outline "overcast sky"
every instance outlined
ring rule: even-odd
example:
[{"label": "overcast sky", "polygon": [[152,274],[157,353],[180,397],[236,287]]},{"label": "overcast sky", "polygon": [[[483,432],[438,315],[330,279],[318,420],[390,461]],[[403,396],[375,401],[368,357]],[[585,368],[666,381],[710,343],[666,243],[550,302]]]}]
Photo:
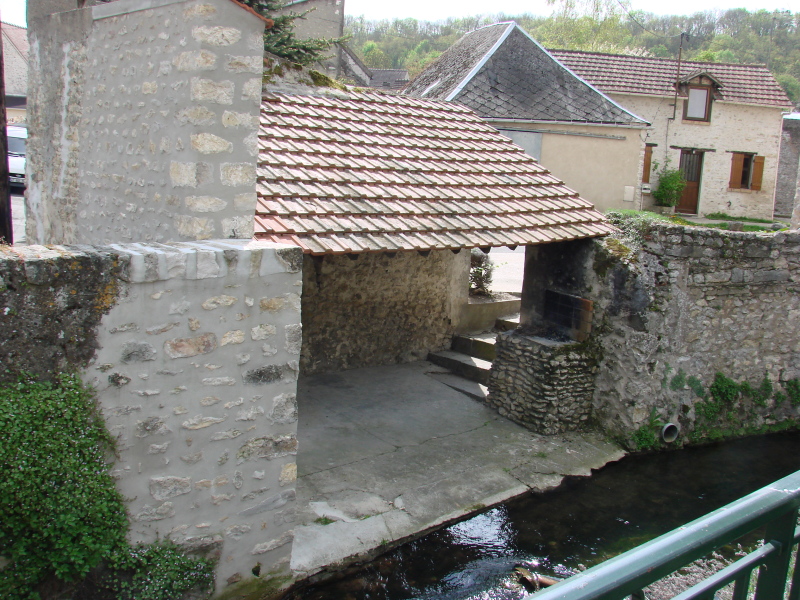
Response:
[{"label": "overcast sky", "polygon": [[[552,10],[545,0],[405,0],[398,1],[383,0],[344,0],[346,14],[355,16],[363,15],[368,19],[412,18],[435,21],[449,17],[459,17],[490,13],[521,14],[526,12],[537,15],[549,15]],[[671,0],[667,2],[655,2],[651,0],[630,0],[630,8],[660,14],[689,14],[703,10],[737,8],[742,7],[752,11],[762,8],[769,10],[779,9],[800,10],[800,0]],[[25,26],[25,0],[0,0],[0,17],[2,21]]]}]

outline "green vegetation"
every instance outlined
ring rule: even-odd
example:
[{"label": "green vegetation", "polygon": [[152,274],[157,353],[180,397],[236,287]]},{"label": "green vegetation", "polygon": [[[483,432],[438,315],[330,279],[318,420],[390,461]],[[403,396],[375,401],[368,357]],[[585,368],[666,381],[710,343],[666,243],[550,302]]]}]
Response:
[{"label": "green vegetation", "polygon": [[710,213],[706,215],[706,218],[714,220],[738,221],[745,222],[770,224],[774,221],[764,219],[760,219],[747,217],[735,217],[722,212],[716,212],[714,213]]},{"label": "green vegetation", "polygon": [[629,14],[613,0],[554,0],[552,15],[546,16],[496,14],[432,22],[407,19],[368,21],[360,17],[346,17],[345,30],[352,37],[350,45],[365,61],[368,66],[378,68],[407,68],[412,78],[463,35],[479,27],[501,21],[514,20],[545,47],[653,56],[676,59],[682,42],[683,59],[725,63],[766,64],[794,103],[800,101],[800,13],[783,10],[749,12],[746,8],[699,12],[686,16],[660,16],[642,11]]},{"label": "green vegetation", "polygon": [[663,424],[658,418],[657,411],[653,408],[649,417],[648,423],[642,426],[631,435],[630,441],[627,445],[636,451],[648,451],[657,448],[660,444],[659,431]]},{"label": "green vegetation", "polygon": [[658,177],[658,186],[653,190],[652,195],[659,206],[672,207],[676,206],[680,200],[682,194],[687,182],[686,181],[681,170],[676,168],[669,168],[669,162],[668,160],[660,170],[657,164],[653,165]]},{"label": "green vegetation", "polygon": [[280,14],[286,3],[281,0],[239,0],[268,19],[264,35],[264,47],[265,51],[274,55],[302,65],[310,65],[324,58],[324,53],[335,43],[345,38],[329,39],[297,39],[294,34],[294,20],[303,18],[309,11],[298,13],[291,11]]},{"label": "green vegetation", "polygon": [[314,520],[314,522],[323,526],[331,524],[335,522],[334,520],[327,517],[320,517]]},{"label": "green vegetation", "polygon": [[470,293],[477,295],[490,295],[490,287],[492,282],[495,265],[489,255],[476,248],[472,248],[470,258],[470,271],[469,275]]},{"label": "green vegetation", "polygon": [[0,428],[4,436],[0,451],[0,554],[10,562],[0,573],[0,597],[12,599],[38,599],[37,586],[48,580],[76,584],[94,569],[105,566],[102,582],[94,584],[122,599],[161,600],[178,597],[189,589],[208,587],[213,581],[212,568],[207,562],[187,557],[174,546],[166,544],[130,547],[125,538],[128,527],[124,504],[107,470],[106,456],[113,452],[114,444],[95,408],[92,393],[74,376],[61,375],[52,383],[38,381],[24,374],[16,382],[0,386]]}]

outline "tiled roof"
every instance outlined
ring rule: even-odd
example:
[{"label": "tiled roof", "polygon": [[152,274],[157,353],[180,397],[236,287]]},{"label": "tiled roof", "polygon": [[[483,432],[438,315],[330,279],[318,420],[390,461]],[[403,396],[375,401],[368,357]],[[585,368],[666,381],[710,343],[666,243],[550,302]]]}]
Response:
[{"label": "tiled roof", "polygon": [[267,93],[262,103],[255,226],[256,239],[296,244],[312,254],[469,248],[546,243],[605,235],[614,231],[599,212],[469,109],[453,103],[428,101],[372,92],[319,96]]},{"label": "tiled roof", "polygon": [[680,77],[677,77],[677,60],[658,58],[607,54],[566,50],[550,50],[551,54],[579,75],[606,93],[639,94],[662,96],[673,96],[675,91],[674,82],[699,72],[707,73],[722,84],[719,100],[740,103],[779,107],[790,107],[791,103],[783,90],[765,65],[730,64],[682,61]]},{"label": "tiled roof", "polygon": [[471,108],[484,118],[497,119],[518,119],[539,121],[646,126],[646,122],[622,107],[565,68],[513,21],[491,25],[474,31],[462,38],[406,87],[404,94],[422,98],[453,100]]}]

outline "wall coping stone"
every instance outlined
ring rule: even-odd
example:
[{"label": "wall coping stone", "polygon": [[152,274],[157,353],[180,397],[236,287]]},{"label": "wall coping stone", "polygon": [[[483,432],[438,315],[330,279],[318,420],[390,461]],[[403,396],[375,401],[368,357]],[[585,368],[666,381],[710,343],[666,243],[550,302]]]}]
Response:
[{"label": "wall coping stone", "polygon": [[0,260],[5,259],[19,260],[24,262],[49,261],[60,259],[74,259],[92,256],[116,256],[120,262],[120,278],[131,283],[162,281],[173,279],[185,279],[189,280],[226,277],[230,272],[234,272],[240,277],[252,278],[287,272],[298,272],[302,263],[302,250],[297,246],[252,240],[225,239],[196,242],[111,244],[107,246],[59,245],[0,246]]}]

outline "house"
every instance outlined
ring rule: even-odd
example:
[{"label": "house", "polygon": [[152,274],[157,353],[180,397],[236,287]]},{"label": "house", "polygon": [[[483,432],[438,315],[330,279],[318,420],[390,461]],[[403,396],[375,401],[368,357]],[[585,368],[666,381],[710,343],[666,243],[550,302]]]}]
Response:
[{"label": "house", "polygon": [[641,166],[648,121],[609,98],[561,64],[513,21],[483,27],[465,35],[409,84],[402,93],[413,97],[458,102],[475,110],[482,118],[521,146],[567,184],[601,209],[640,207]]},{"label": "house", "polygon": [[693,214],[722,212],[736,216],[772,219],[776,184],[783,112],[791,108],[791,102],[765,65],[724,64],[564,50],[551,50],[552,55],[577,74],[616,101],[653,124],[647,134],[642,183],[657,185],[657,170],[668,164],[681,169],[688,183],[677,207],[678,212]]},{"label": "house", "polygon": [[798,187],[798,181],[800,158],[800,113],[794,112],[784,116],[782,130],[778,176],[778,181],[775,200],[775,216],[784,218],[791,217],[795,206]]},{"label": "house", "polygon": [[345,42],[338,44],[342,58],[340,75],[339,79],[353,85],[364,87],[371,87],[380,89],[386,92],[395,93],[401,91],[408,83],[409,75],[406,69],[381,69],[369,68]]},{"label": "house", "polygon": [[29,48],[26,28],[16,26],[3,22],[2,27],[2,34],[5,86],[5,100],[7,123],[24,123],[26,116],[27,86],[28,78],[28,58]]},{"label": "house", "polygon": [[[103,321],[106,336],[97,344],[117,365],[136,355],[134,376],[154,387],[136,391],[113,385],[102,363],[92,373],[110,385],[98,390],[100,405],[112,413],[122,401],[159,395],[164,379],[183,374],[195,388],[175,387],[170,395],[123,409],[129,438],[117,459],[128,468],[123,493],[135,506],[130,533],[131,540],[210,541],[218,551],[217,591],[248,584],[249,573],[285,573],[292,547],[296,501],[296,439],[297,375],[415,360],[448,346],[460,308],[466,302],[470,247],[549,245],[606,235],[614,230],[594,207],[469,109],[453,103],[349,90],[320,74],[264,55],[262,35],[269,22],[234,0],[119,0],[66,12],[40,15],[31,21],[30,132],[27,207],[29,238],[33,244],[110,244],[129,255],[121,297],[132,306],[158,306],[170,320],[153,327]],[[167,461],[143,430],[163,421],[163,432],[175,433],[176,460]],[[270,398],[290,414],[274,420],[259,404]],[[174,370],[155,367],[155,357],[181,361]],[[190,282],[190,293],[169,280],[176,274]],[[167,331],[178,338],[160,343],[158,336]],[[84,307],[82,295],[63,300]],[[246,275],[247,285],[235,284],[235,275]],[[213,363],[203,357],[218,347]]]}]

